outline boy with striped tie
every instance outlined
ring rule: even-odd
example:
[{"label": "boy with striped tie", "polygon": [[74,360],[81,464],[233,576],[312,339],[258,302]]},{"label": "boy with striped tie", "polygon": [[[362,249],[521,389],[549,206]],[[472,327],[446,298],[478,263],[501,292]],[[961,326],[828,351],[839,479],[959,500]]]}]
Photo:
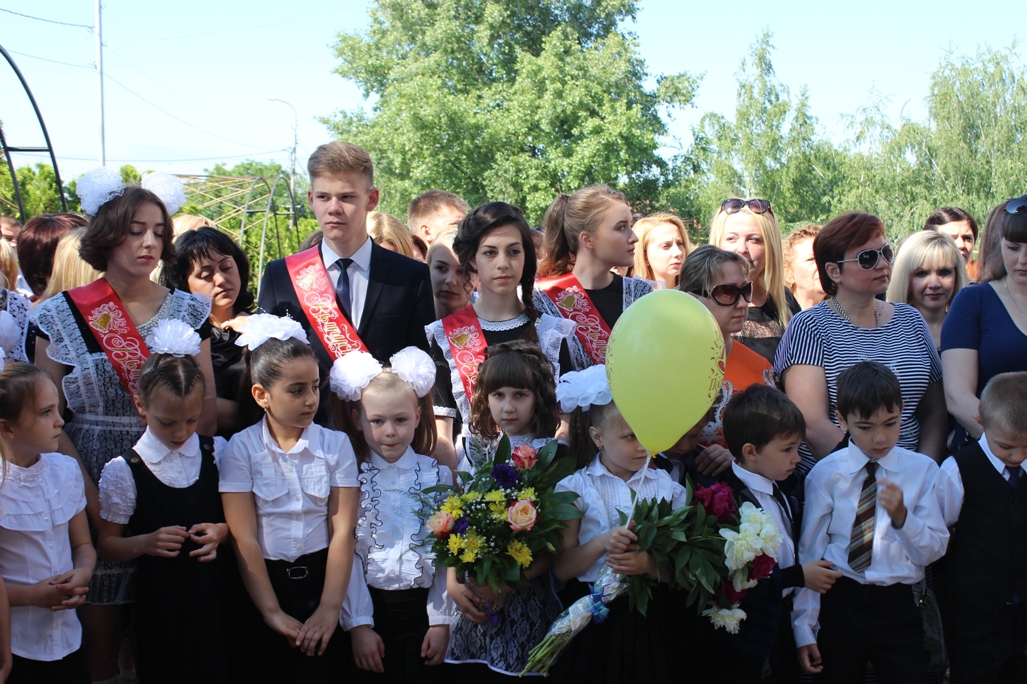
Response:
[{"label": "boy with striped tie", "polygon": [[831,590],[822,596],[805,588],[797,592],[792,618],[800,663],[807,672],[819,674],[818,681],[864,683],[867,661],[871,662],[881,684],[927,684],[929,657],[924,647],[922,619],[914,600],[912,586],[924,578],[924,568],[944,554],[949,536],[934,490],[940,469],[930,457],[897,447],[903,406],[899,381],[889,369],[876,362],[860,362],[838,376],[837,416],[840,426],[851,435],[847,446],[825,457],[808,474],[805,489],[806,504],[799,549],[800,563],[825,559],[843,574]]}]

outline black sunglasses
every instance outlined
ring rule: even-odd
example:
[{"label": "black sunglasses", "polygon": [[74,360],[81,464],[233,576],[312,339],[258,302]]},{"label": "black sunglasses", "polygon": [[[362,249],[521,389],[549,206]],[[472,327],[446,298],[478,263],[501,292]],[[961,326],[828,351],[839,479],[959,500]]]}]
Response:
[{"label": "black sunglasses", "polygon": [[755,213],[762,214],[772,212],[770,200],[760,199],[752,199],[746,200],[738,198],[731,198],[723,201],[721,205],[721,209],[728,214],[738,213],[743,208],[747,206]]},{"label": "black sunglasses", "polygon": [[1027,212],[1027,195],[1024,195],[1017,198],[1009,199],[1005,205],[1005,211],[1010,214],[1015,215]]},{"label": "black sunglasses", "polygon": [[856,258],[837,261],[839,263],[857,262],[861,269],[866,270],[871,270],[878,264],[879,257],[883,257],[886,262],[890,264],[892,263],[894,255],[891,245],[885,244],[880,248],[863,250],[857,254]]},{"label": "black sunglasses", "polygon": [[752,302],[753,282],[747,282],[742,287],[734,284],[722,284],[715,287],[710,291],[697,291],[693,293],[712,300],[719,305],[726,306],[734,306],[742,297],[748,303]]}]

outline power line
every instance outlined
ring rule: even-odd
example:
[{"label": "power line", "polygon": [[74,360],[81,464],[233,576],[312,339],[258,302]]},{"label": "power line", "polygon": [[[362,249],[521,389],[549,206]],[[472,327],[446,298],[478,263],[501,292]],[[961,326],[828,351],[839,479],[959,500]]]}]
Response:
[{"label": "power line", "polygon": [[3,12],[29,19],[47,23],[72,27],[84,28],[92,32],[93,28],[91,25],[79,24],[64,22],[29,15],[3,8],[0,8],[0,12]]},{"label": "power line", "polygon": [[[230,159],[237,159],[248,158],[273,154],[288,151],[285,149],[278,149],[264,152],[236,155],[224,155],[211,157],[195,158],[159,159],[108,159],[108,161],[120,163],[166,163],[200,161],[214,161]],[[58,160],[73,161],[85,161],[92,162],[96,161],[95,157],[84,158],[67,156],[58,154],[57,156]],[[48,153],[24,152],[19,154],[42,156],[48,156]]]},{"label": "power line", "polygon": [[61,65],[92,70],[96,70],[94,66],[60,61],[19,52],[12,50],[8,50],[10,53],[29,58],[51,63]]}]

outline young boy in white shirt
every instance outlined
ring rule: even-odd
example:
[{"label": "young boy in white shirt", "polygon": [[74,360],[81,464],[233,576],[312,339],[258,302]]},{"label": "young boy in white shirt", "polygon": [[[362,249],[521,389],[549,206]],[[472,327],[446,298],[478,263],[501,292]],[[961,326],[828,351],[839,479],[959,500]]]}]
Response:
[{"label": "young boy in white shirt", "polygon": [[943,463],[936,491],[946,523],[954,528],[946,556],[948,585],[945,620],[951,666],[951,684],[966,682],[1027,682],[1027,573],[1027,491],[1022,464],[1027,458],[1027,372],[999,374],[990,380],[981,395],[977,418],[985,431],[980,440],[965,447]]},{"label": "young boy in white shirt", "polygon": [[924,647],[922,618],[914,600],[912,586],[924,578],[924,568],[944,554],[949,535],[934,491],[940,469],[930,457],[897,447],[903,406],[900,383],[892,371],[877,362],[859,362],[838,376],[837,420],[850,436],[848,446],[829,455],[815,465],[806,478],[806,500],[799,552],[800,562],[827,560],[843,575],[824,596],[803,588],[797,592],[792,620],[800,664],[808,672],[820,675],[818,681],[863,683],[868,660],[881,683],[927,684],[928,655]]}]

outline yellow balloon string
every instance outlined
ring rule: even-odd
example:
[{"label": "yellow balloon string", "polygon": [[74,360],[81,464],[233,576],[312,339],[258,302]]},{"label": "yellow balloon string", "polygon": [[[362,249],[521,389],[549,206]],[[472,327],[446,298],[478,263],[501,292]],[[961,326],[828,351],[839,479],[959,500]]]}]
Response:
[{"label": "yellow balloon string", "polygon": [[647,473],[647,471],[651,462],[654,458],[653,454],[646,448],[647,455],[648,457],[641,472],[642,474],[640,478],[639,483],[633,493],[631,510],[631,514],[628,519],[626,525],[629,526],[634,519],[634,515],[636,510],[637,501]]}]

